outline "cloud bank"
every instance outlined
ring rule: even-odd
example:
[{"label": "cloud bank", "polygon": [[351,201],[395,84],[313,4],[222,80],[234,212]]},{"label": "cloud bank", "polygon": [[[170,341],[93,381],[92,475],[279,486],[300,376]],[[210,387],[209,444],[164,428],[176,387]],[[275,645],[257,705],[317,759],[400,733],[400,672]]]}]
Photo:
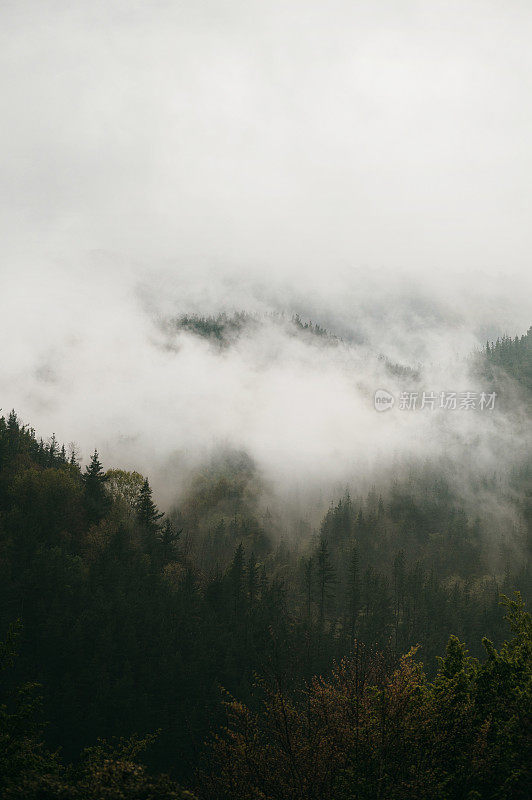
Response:
[{"label": "cloud bank", "polygon": [[[396,462],[446,458],[504,472],[527,439],[518,399],[497,414],[374,412],[373,393],[379,386],[395,393],[416,388],[389,374],[378,354],[410,365],[425,364],[420,390],[481,391],[465,357],[489,335],[524,333],[530,323],[530,147],[532,115],[529,99],[531,12],[525,2],[378,3],[250,2],[64,3],[4,3],[0,37],[2,125],[0,136],[2,266],[0,305],[0,398],[4,411],[14,406],[39,431],[78,441],[85,456],[97,445],[107,461],[151,473],[162,503],[172,502],[182,474],[222,445],[247,450],[276,487],[372,480]],[[332,329],[344,339],[334,347],[299,336],[268,318],[225,351],[183,332],[166,348],[158,322],[172,315],[236,310],[266,315],[271,312],[298,313]]]}]

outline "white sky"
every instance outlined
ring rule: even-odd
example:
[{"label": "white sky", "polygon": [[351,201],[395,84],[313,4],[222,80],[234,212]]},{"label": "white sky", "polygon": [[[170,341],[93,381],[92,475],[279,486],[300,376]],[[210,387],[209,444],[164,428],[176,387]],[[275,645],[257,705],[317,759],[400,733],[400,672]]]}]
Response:
[{"label": "white sky", "polygon": [[176,266],[216,260],[220,269],[269,270],[283,277],[315,270],[380,269],[522,274],[528,270],[531,247],[530,202],[532,119],[532,8],[528,2],[412,1],[348,2],[274,1],[88,2],[3,2],[0,6],[2,229],[7,270],[28,258],[80,260],[89,250],[102,250],[158,267],[165,258]]}]

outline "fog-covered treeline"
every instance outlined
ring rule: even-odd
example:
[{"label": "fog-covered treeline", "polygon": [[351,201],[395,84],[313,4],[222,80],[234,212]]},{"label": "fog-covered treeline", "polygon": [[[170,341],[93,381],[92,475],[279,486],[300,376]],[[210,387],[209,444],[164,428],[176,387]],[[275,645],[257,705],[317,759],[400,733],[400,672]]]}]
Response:
[{"label": "fog-covered treeline", "polygon": [[529,800],[531,704],[532,485],[531,160],[532,6],[528,0],[329,0],[20,0],[0,5],[0,799],[27,800]]},{"label": "fog-covered treeline", "polygon": [[[77,763],[80,753],[102,738],[156,735],[145,756],[152,770],[163,771],[209,797],[219,797],[223,781],[214,765],[222,747],[208,744],[224,724],[226,691],[235,698],[238,725],[243,701],[262,724],[262,702],[274,703],[264,722],[272,725],[281,697],[290,706],[316,675],[330,676],[333,664],[366,648],[366,681],[401,680],[395,670],[407,669],[411,681],[418,668],[400,660],[413,646],[435,688],[447,673],[437,666],[451,633],[467,643],[472,656],[482,659],[484,635],[498,646],[508,636],[499,597],[517,590],[530,597],[530,464],[520,463],[505,484],[514,525],[495,533],[481,513],[472,515],[442,469],[414,466],[360,495],[349,489],[332,501],[315,528],[304,516],[287,527],[281,509],[263,506],[260,472],[245,453],[228,452],[204,465],[189,479],[187,492],[178,506],[159,512],[147,477],[101,463],[97,452],[83,469],[75,454],[52,438],[44,442],[13,413],[0,419],[1,630],[18,629],[5,646],[6,657],[15,667],[5,672],[7,691],[37,680],[42,698],[45,745]],[[96,764],[82,761],[73,778],[39,751],[42,762],[20,752],[3,776],[9,790],[27,780],[27,796],[51,779],[82,784]],[[137,751],[131,742],[94,757],[130,761]],[[22,723],[5,713],[2,735],[11,748],[20,746],[12,739]],[[156,796],[165,797],[168,786],[139,768],[138,783],[159,781]],[[484,494],[497,496],[501,489],[497,475],[481,487]],[[236,755],[234,782],[252,780]],[[478,369],[490,371],[496,343],[481,358]],[[509,366],[499,359],[498,368],[509,369],[526,359],[519,350]]]}]

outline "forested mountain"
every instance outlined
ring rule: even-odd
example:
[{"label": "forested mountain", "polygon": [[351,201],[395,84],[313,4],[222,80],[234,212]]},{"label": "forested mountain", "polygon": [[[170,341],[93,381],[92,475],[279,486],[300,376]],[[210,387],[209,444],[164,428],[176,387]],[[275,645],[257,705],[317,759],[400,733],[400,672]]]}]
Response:
[{"label": "forested mountain", "polygon": [[245,333],[262,324],[269,323],[283,327],[292,335],[307,335],[319,337],[323,341],[333,344],[340,341],[339,337],[320,325],[309,320],[303,320],[299,314],[288,316],[280,313],[258,314],[252,314],[241,311],[232,314],[222,313],[216,315],[202,316],[195,314],[187,314],[166,319],[160,321],[160,327],[170,341],[175,334],[184,331],[212,342],[218,346],[224,348],[234,343]]},{"label": "forested mountain", "polygon": [[[0,418],[0,612],[3,704],[0,708],[0,783],[4,797],[163,798],[190,796],[175,781],[204,798],[272,798],[527,797],[526,727],[530,720],[531,625],[519,599],[505,603],[514,634],[510,640],[501,598],[518,589],[529,599],[531,526],[530,466],[520,466],[509,479],[507,493],[515,524],[495,535],[438,470],[415,466],[358,497],[348,491],[333,500],[316,529],[302,521],[288,532],[260,501],[260,474],[248,454],[229,451],[197,471],[179,505],[162,515],[155,503],[148,477],[103,465],[96,451],[86,468],[53,437],[45,443],[13,413]],[[519,340],[503,339],[487,347],[483,369],[501,368],[529,388],[531,330]],[[222,343],[233,322],[186,321]],[[483,495],[497,492],[497,476],[482,486]],[[45,725],[41,734],[36,699],[40,694]],[[136,761],[144,746],[147,769]]]},{"label": "forested mountain", "polygon": [[221,0],[138,1],[0,1],[0,240],[0,800],[532,800],[532,362],[531,177],[532,2]]},{"label": "forested mountain", "polygon": [[512,338],[506,335],[500,337],[494,342],[487,342],[485,353],[487,364],[487,373],[493,376],[496,369],[501,369],[529,389],[532,389],[532,326],[524,336]]}]

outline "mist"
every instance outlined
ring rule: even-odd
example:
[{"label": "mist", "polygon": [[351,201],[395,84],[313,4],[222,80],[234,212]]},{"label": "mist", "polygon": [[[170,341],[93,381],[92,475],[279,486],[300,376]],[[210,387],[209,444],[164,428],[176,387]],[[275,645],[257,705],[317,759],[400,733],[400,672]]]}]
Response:
[{"label": "mist", "polygon": [[[159,502],[167,509],[183,495],[189,475],[221,449],[242,450],[254,460],[272,497],[323,495],[386,481],[399,464],[439,463],[471,502],[479,503],[467,479],[470,471],[505,474],[525,456],[529,443],[523,399],[510,383],[492,411],[375,411],[374,391],[485,391],[469,357],[489,338],[524,333],[530,324],[530,136],[531,13],[527,3],[344,3],[155,3],[27,3],[3,4],[0,40],[3,126],[0,133],[2,265],[0,393],[3,414],[12,407],[43,435],[76,442],[85,460],[96,446],[107,464],[149,473]],[[185,314],[213,315],[243,311],[256,315],[258,323],[222,349],[184,330],[166,337],[162,323]],[[295,335],[290,319],[295,314],[328,328],[338,341]],[[413,369],[412,376],[392,374],[380,356]]]},{"label": "mist", "polygon": [[0,797],[138,798],[196,800],[351,800],[355,797],[529,798],[529,742],[532,568],[532,224],[532,2],[519,0],[4,0],[0,4],[0,753]]}]

